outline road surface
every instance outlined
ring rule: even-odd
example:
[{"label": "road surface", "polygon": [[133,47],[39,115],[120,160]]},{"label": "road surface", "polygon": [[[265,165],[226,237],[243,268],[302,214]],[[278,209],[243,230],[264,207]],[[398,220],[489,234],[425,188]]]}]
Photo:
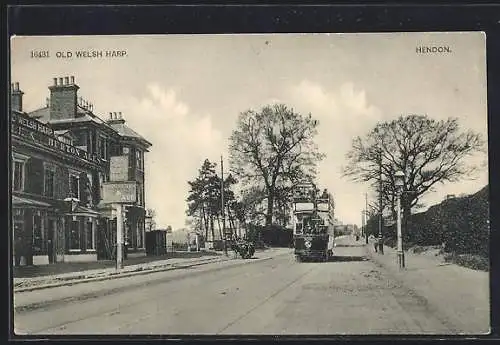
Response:
[{"label": "road surface", "polygon": [[[299,263],[295,261],[292,250],[268,260],[251,262],[243,265],[233,266],[223,263],[194,267],[183,272],[176,271],[157,273],[134,278],[146,282],[141,285],[131,284],[112,293],[98,293],[105,282],[96,283],[94,296],[68,302],[48,304],[31,310],[27,309],[15,313],[14,320],[17,331],[23,334],[153,334],[169,335],[196,334],[271,334],[276,335],[317,334],[453,334],[457,332],[453,325],[429,305],[426,301],[398,283],[391,275],[365,257],[366,253],[361,241],[357,244],[349,237],[339,241],[335,258],[328,263],[314,262]],[[215,269],[218,265],[227,265],[222,269]]]}]

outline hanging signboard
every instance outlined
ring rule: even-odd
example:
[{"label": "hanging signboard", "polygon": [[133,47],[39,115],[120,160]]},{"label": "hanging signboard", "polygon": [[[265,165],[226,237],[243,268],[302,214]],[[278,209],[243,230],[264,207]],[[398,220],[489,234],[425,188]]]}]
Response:
[{"label": "hanging signboard", "polygon": [[102,198],[104,203],[133,203],[137,201],[137,183],[134,181],[116,181],[112,182],[107,182],[103,183],[103,187],[102,191],[103,193]]},{"label": "hanging signboard", "polygon": [[123,155],[121,156],[112,156],[110,159],[110,181],[128,181],[129,163],[128,155]]}]

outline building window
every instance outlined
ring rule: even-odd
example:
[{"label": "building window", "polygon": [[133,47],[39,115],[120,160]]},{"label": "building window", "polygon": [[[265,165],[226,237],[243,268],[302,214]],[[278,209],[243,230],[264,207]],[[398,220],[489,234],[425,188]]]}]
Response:
[{"label": "building window", "polygon": [[90,219],[87,223],[86,232],[86,249],[89,250],[93,250],[95,249],[94,244],[94,230],[93,223]]},{"label": "building window", "polygon": [[53,198],[55,193],[54,191],[55,187],[55,182],[54,184],[55,178],[55,168],[53,167],[46,167],[44,170],[44,194],[45,196]]},{"label": "building window", "polygon": [[107,145],[106,138],[102,136],[100,138],[100,152],[99,152],[101,159],[106,160],[107,160]]},{"label": "building window", "polygon": [[78,199],[80,199],[80,192],[79,175],[78,175],[75,173],[70,173],[69,177],[69,181],[70,193],[72,196]]},{"label": "building window", "polygon": [[143,188],[142,183],[137,183],[137,189],[136,193],[137,201],[137,205],[143,205]]},{"label": "building window", "polygon": [[143,240],[144,224],[142,220],[139,220],[137,224],[137,248],[143,248]]},{"label": "building window", "polygon": [[44,239],[42,225],[42,218],[39,214],[35,214],[34,216],[33,214],[33,251],[35,255],[38,254],[44,254]]},{"label": "building window", "polygon": [[80,250],[81,248],[81,239],[80,226],[80,222],[78,221],[71,221],[69,248],[71,250]]},{"label": "building window", "polygon": [[138,150],[136,150],[136,168],[140,170],[143,170],[143,152]]},{"label": "building window", "polygon": [[24,191],[25,181],[25,161],[18,160],[14,160],[13,165],[12,181],[13,185],[13,191]]}]

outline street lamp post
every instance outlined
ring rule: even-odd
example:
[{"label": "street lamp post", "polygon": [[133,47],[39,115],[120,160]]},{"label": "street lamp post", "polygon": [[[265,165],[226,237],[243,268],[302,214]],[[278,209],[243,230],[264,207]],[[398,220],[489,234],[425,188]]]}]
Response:
[{"label": "street lamp post", "polygon": [[401,215],[401,195],[403,191],[404,182],[405,174],[401,171],[395,172],[395,181],[397,201],[397,247],[398,265],[401,270],[405,267],[404,259],[403,242],[402,238]]}]

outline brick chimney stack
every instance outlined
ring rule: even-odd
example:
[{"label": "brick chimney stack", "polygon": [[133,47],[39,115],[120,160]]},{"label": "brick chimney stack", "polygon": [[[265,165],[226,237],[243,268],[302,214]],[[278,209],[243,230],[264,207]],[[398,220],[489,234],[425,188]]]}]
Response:
[{"label": "brick chimney stack", "polygon": [[11,85],[11,110],[13,110],[21,112],[23,111],[22,102],[23,95],[24,93],[20,90],[18,81],[16,82]]},{"label": "brick chimney stack", "polygon": [[64,119],[75,118],[77,113],[77,92],[79,88],[74,81],[74,76],[69,77],[65,77],[53,78],[53,85],[49,86],[50,94],[50,120],[59,119]]},{"label": "brick chimney stack", "polygon": [[122,112],[110,112],[109,115],[109,119],[105,121],[109,124],[121,124],[125,123],[125,119],[123,119],[122,114]]}]

